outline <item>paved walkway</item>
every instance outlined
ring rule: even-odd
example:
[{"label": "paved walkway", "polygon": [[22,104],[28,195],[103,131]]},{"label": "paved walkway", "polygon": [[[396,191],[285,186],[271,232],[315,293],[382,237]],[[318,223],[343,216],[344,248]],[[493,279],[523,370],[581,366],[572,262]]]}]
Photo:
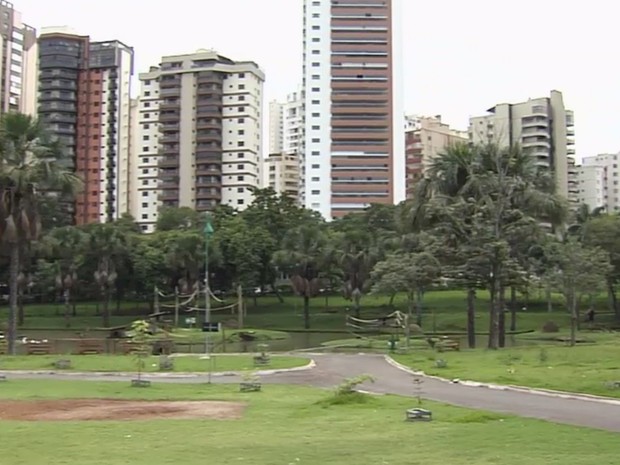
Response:
[{"label": "paved walkway", "polygon": [[[423,384],[421,396],[427,399],[454,405],[516,415],[574,425],[620,432],[620,405],[612,405],[591,400],[559,398],[532,393],[496,390],[480,387],[473,387],[426,378]],[[318,387],[331,387],[339,383],[344,379],[362,374],[368,374],[377,378],[374,383],[363,386],[365,390],[377,393],[413,396],[414,392],[411,375],[388,364],[382,355],[368,354],[347,355],[343,354],[312,354],[312,358],[316,361],[316,367],[310,370],[273,374],[262,377],[263,382],[268,383],[308,385]],[[89,374],[15,374],[8,374],[12,378],[105,380],[118,381],[131,379],[130,375],[114,375],[100,376]],[[207,381],[207,375],[178,375],[150,378],[159,382],[190,383],[203,383]],[[212,376],[212,383],[229,383],[238,382],[239,378],[235,376]]]}]

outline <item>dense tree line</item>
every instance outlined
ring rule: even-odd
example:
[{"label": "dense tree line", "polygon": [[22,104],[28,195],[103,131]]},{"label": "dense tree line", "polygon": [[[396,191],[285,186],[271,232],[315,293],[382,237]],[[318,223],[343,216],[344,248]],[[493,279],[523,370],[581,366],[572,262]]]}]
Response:
[{"label": "dense tree line", "polygon": [[[462,144],[451,147],[432,160],[424,177],[417,184],[413,199],[396,206],[374,205],[359,213],[329,222],[269,189],[256,189],[254,202],[242,212],[220,205],[209,215],[214,231],[209,241],[210,288],[231,293],[238,287],[275,293],[280,299],[278,281],[285,275],[293,291],[304,301],[304,327],[310,328],[309,300],[323,292],[343,292],[357,317],[363,312],[363,297],[372,292],[388,295],[406,294],[411,321],[423,326],[424,293],[442,284],[467,290],[466,308],[470,346],[475,346],[476,292],[482,289],[489,291],[489,348],[503,347],[506,328],[516,328],[517,293],[526,293],[535,285],[563,295],[576,327],[581,301],[606,288],[612,308],[620,320],[615,290],[620,279],[620,217],[582,207],[573,213],[563,199],[556,195],[551,174],[518,147],[501,148],[493,144],[475,146]],[[65,154],[57,144],[47,139],[37,121],[13,113],[0,120],[0,203],[3,270],[2,278],[10,289],[8,331],[11,350],[18,323],[24,323],[23,301],[30,295],[47,302],[62,298],[65,303],[67,321],[71,316],[71,303],[78,299],[101,300],[103,325],[108,327],[111,302],[129,298],[151,299],[154,289],[189,291],[199,288],[204,281],[206,215],[185,207],[161,209],[155,233],[145,235],[129,215],[111,223],[76,226],[68,225],[67,200],[80,189],[80,181],[63,167],[68,166]]]}]

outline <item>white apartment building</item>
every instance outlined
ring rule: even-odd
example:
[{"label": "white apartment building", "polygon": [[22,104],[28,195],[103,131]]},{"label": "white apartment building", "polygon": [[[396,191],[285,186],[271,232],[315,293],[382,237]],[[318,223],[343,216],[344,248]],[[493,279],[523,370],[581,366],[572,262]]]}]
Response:
[{"label": "white apartment building", "polygon": [[0,88],[0,112],[17,111],[35,116],[37,112],[36,104],[37,100],[37,41],[35,29],[23,23],[21,13],[14,9],[13,3],[0,0],[0,39],[1,49],[0,62],[0,72],[3,78]]},{"label": "white apartment building", "polygon": [[572,168],[574,164],[574,117],[573,112],[565,108],[561,92],[552,90],[549,97],[538,98],[514,104],[501,103],[488,110],[488,115],[470,118],[469,136],[474,143],[496,142],[503,146],[518,143],[535,158],[537,165],[554,171],[557,192],[575,205],[577,201],[576,173]]},{"label": "white apartment building", "polygon": [[162,206],[189,207],[201,211],[209,211],[220,203],[242,210],[252,202],[254,188],[260,187],[262,154],[261,124],[262,116],[264,74],[255,62],[236,62],[220,55],[214,50],[200,50],[192,54],[162,57],[161,65],[139,75],[141,85],[138,112],[138,134],[135,154],[138,197],[133,214],[144,231],[152,232],[156,223],[158,211]]},{"label": "white apartment building", "polygon": [[579,203],[588,205],[591,210],[602,207],[609,213],[620,212],[620,153],[616,154],[602,154],[583,158],[582,165],[577,167],[578,199]]},{"label": "white apartment building", "polygon": [[303,80],[304,116],[303,153],[303,200],[305,207],[317,211],[327,220],[363,210],[373,203],[393,204],[404,200],[406,195],[401,70],[398,0],[304,0]]}]

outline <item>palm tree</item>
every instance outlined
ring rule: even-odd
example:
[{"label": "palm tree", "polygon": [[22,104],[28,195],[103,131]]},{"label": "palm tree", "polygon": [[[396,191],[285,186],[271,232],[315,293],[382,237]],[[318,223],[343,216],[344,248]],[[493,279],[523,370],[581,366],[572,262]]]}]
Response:
[{"label": "palm tree", "polygon": [[174,286],[178,286],[181,292],[185,294],[190,293],[198,289],[200,284],[200,276],[201,270],[204,265],[204,251],[205,247],[204,236],[197,230],[179,230],[168,232],[164,242],[164,246],[166,261],[168,265],[174,272],[177,278],[173,284]]},{"label": "palm tree", "polygon": [[[493,143],[481,145],[467,145],[463,144],[451,146],[433,160],[425,178],[417,186],[410,211],[411,223],[421,228],[436,223],[451,224],[450,235],[454,240],[456,236],[462,245],[468,242],[474,227],[480,227],[480,220],[489,224],[489,237],[499,248],[489,254],[495,261],[489,272],[489,288],[491,292],[490,331],[490,346],[496,348],[503,323],[503,296],[509,271],[504,269],[506,264],[498,257],[504,254],[500,249],[511,246],[511,227],[525,225],[531,219],[557,226],[566,219],[566,202],[555,194],[551,173],[535,164],[535,158],[524,152],[517,146],[501,147]],[[471,207],[472,212],[457,224],[452,220],[447,221],[445,213],[453,210],[456,205]],[[469,294],[475,292],[472,286]]]},{"label": "palm tree", "polygon": [[274,254],[274,263],[284,272],[288,273],[294,292],[303,298],[304,306],[303,312],[304,316],[304,325],[305,329],[310,329],[310,319],[309,306],[310,298],[314,297],[319,293],[321,282],[320,280],[325,263],[326,243],[326,238],[320,227],[304,225],[289,231],[282,241],[281,249]]},{"label": "palm tree", "polygon": [[113,223],[107,223],[103,224],[95,224],[89,225],[85,230],[89,234],[87,259],[98,265],[93,274],[94,280],[99,288],[102,297],[103,305],[103,326],[107,328],[110,326],[110,312],[109,307],[111,291],[116,282],[117,276],[117,268],[120,263],[127,255],[127,241],[124,232]]},{"label": "palm tree", "polygon": [[78,282],[77,272],[83,258],[84,247],[87,243],[88,237],[83,231],[75,227],[68,226],[54,229],[45,237],[44,241],[43,248],[47,256],[55,262],[55,280],[56,288],[62,292],[65,308],[65,324],[67,328],[70,327],[71,304],[71,292]]},{"label": "palm tree", "polygon": [[79,179],[72,173],[64,169],[65,154],[58,143],[52,142],[44,131],[40,122],[29,116],[17,113],[9,113],[0,118],[0,214],[4,220],[0,227],[2,242],[10,249],[10,266],[9,273],[10,305],[7,338],[9,353],[14,354],[17,323],[19,282],[19,276],[21,265],[21,250],[39,237],[41,229],[38,204],[43,192],[54,192],[62,194],[74,194],[80,185]]}]

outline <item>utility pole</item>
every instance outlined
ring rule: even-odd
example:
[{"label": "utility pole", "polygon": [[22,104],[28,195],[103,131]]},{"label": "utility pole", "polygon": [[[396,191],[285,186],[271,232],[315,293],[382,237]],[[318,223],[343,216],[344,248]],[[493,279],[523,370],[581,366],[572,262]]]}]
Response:
[{"label": "utility pole", "polygon": [[[212,227],[210,214],[207,211],[206,215],[206,219],[204,231],[205,235],[205,325],[210,324],[210,309],[210,297],[209,274],[209,241],[214,232],[213,225]],[[205,354],[209,364],[208,379],[209,385],[211,382],[211,371],[212,363],[210,355],[210,349],[209,345],[210,341],[210,331],[205,331]]]}]

